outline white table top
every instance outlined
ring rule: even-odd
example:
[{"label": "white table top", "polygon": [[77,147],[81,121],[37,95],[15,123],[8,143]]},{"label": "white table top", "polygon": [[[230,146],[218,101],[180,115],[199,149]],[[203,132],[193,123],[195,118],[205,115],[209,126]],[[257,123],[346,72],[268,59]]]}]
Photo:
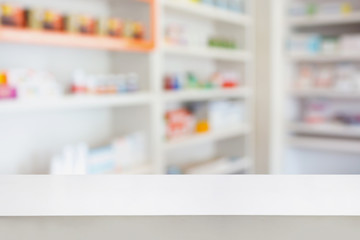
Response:
[{"label": "white table top", "polygon": [[360,216],[360,177],[355,176],[239,176],[230,176],[0,176],[0,216],[150,216],[205,215],[237,215],[316,216]]}]

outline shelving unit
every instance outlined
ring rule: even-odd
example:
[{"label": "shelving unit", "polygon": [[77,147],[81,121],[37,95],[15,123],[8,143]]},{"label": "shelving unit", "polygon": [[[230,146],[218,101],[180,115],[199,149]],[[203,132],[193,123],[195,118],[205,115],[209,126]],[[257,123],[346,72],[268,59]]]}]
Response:
[{"label": "shelving unit", "polygon": [[[253,1],[246,0],[246,14],[237,13],[203,4],[194,4],[187,0],[142,0],[110,1],[94,0],[90,5],[81,0],[65,0],[61,2],[41,0],[36,4],[66,12],[82,12],[97,16],[118,16],[134,20],[133,15],[146,24],[146,39],[140,40],[61,33],[0,26],[0,52],[12,58],[0,58],[0,70],[17,67],[39,68],[51,72],[66,85],[70,79],[71,72],[80,67],[87,72],[100,74],[120,72],[137,72],[141,77],[141,91],[118,95],[65,95],[61,97],[9,100],[0,100],[0,146],[5,147],[2,159],[13,160],[6,162],[0,162],[0,174],[48,174],[50,158],[68,144],[76,144],[84,141],[91,146],[102,146],[124,134],[140,131],[146,133],[147,151],[147,161],[131,169],[119,169],[109,174],[165,174],[170,161],[166,156],[171,151],[176,151],[200,145],[216,144],[216,149],[244,157],[241,162],[217,164],[204,166],[208,174],[227,174],[243,172],[247,173],[251,172],[254,158],[253,151],[252,99],[254,95],[253,80],[253,26],[252,17]],[[222,131],[212,131],[169,141],[165,140],[163,136],[165,105],[176,102],[194,102],[218,100],[234,99],[243,101],[246,107],[245,120],[238,125]],[[217,66],[229,66],[237,71],[243,71],[245,85],[235,88],[170,91],[163,90],[163,75],[166,70],[165,61],[169,58],[182,58],[197,61],[211,62]],[[219,26],[225,26],[236,30],[236,37],[240,39],[242,47],[236,50],[202,47],[168,46],[163,43],[163,28],[165,19],[173,13],[198,18],[215,29]],[[18,0],[19,4],[33,6],[31,0]]]},{"label": "shelving unit", "polygon": [[[158,64],[164,68],[159,69],[157,87],[159,94],[158,100],[159,104],[158,113],[161,117],[165,115],[167,104],[211,101],[215,100],[234,99],[244,101],[246,113],[244,122],[235,127],[216,131],[210,131],[206,133],[193,135],[171,140],[164,140],[164,136],[159,136],[159,167],[165,171],[167,167],[177,162],[173,157],[182,158],[178,164],[193,162],[204,162],[204,168],[208,174],[222,174],[242,172],[247,173],[252,172],[254,159],[253,150],[253,128],[252,123],[254,86],[253,77],[253,56],[254,52],[253,43],[253,17],[254,1],[245,0],[245,13],[239,13],[223,9],[204,3],[195,3],[188,0],[161,0],[159,10],[159,24],[160,28],[158,32],[159,45]],[[225,66],[238,71],[243,71],[244,86],[232,89],[209,89],[168,91],[163,89],[163,77],[169,71],[186,71],[200,69],[206,70],[220,68]],[[235,49],[230,49],[210,47],[202,45],[180,45],[168,44],[164,38],[165,27],[168,22],[180,22],[186,26],[194,23],[199,29],[204,28],[204,37],[211,33],[216,35],[220,29],[223,35],[226,30],[232,33],[239,40],[241,48]],[[208,153],[217,154],[210,149],[216,149],[220,151],[220,155],[228,153],[242,156],[242,161],[238,163],[206,166],[206,160],[212,157]]]},{"label": "shelving unit", "polygon": [[[36,30],[0,26],[0,50],[3,56],[0,60],[0,69],[5,70],[9,68],[29,68],[42,69],[52,73],[67,86],[73,71],[79,68],[93,74],[107,74],[133,72],[139,73],[140,79],[140,91],[132,93],[101,95],[66,95],[59,97],[10,100],[0,100],[0,129],[1,133],[0,142],[3,156],[0,169],[0,174],[45,174],[49,172],[51,158],[69,144],[87,143],[91,147],[103,146],[111,143],[114,139],[133,132],[141,132],[145,134],[147,149],[146,153],[147,161],[138,166],[117,171],[112,174],[145,174],[158,173],[155,164],[155,152],[152,145],[155,132],[151,131],[154,124],[152,110],[154,106],[153,84],[154,80],[151,60],[155,46],[156,14],[157,1],[149,0],[107,1],[95,0],[88,4],[81,0],[67,0],[61,1],[40,0],[35,3],[30,0],[22,0],[15,2],[21,6],[45,7],[67,13],[84,13],[94,16],[112,16],[140,21],[145,23],[145,36],[144,40],[75,34]],[[149,121],[139,121],[144,118]]]},{"label": "shelving unit", "polygon": [[[360,92],[356,88],[340,90],[334,86],[327,88],[316,87],[316,85],[299,87],[295,83],[300,67],[306,64],[318,68],[322,66],[338,66],[345,63],[358,64],[360,60],[360,55],[356,51],[346,52],[340,47],[330,53],[323,53],[324,49],[318,51],[321,53],[302,53],[298,51],[290,52],[285,43],[294,35],[303,34],[316,34],[333,37],[345,34],[359,34],[356,26],[360,23],[359,6],[356,1],[348,1],[354,8],[353,13],[343,14],[329,14],[319,13],[312,16],[305,16],[301,17],[288,15],[292,0],[283,0],[274,8],[277,13],[286,13],[275,20],[276,34],[273,40],[280,44],[274,47],[276,56],[274,61],[276,70],[277,92],[280,96],[277,100],[274,111],[280,116],[272,121],[277,121],[275,134],[281,137],[272,140],[275,142],[273,149],[274,153],[272,161],[274,173],[314,174],[319,173],[323,174],[350,173],[360,172],[359,154],[360,134],[359,128],[355,125],[340,123],[335,123],[335,120],[321,123],[309,123],[304,120],[306,104],[310,101],[326,101],[330,108],[331,113],[339,113],[334,109],[343,109],[348,110],[359,100]],[[313,1],[303,1],[304,4],[310,3],[321,4],[325,1],[317,0]],[[333,2],[339,3],[346,2],[339,0]]]}]

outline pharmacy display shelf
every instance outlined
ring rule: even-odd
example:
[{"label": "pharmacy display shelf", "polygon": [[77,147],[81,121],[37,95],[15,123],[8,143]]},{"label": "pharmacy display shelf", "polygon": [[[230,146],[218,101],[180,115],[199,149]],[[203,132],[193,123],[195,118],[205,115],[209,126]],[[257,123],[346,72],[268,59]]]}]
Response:
[{"label": "pharmacy display shelf", "polygon": [[188,174],[198,174],[196,175],[207,174],[205,175],[212,174],[216,175],[219,174],[231,174],[248,171],[249,167],[249,160],[245,158],[242,158],[244,159],[233,161],[234,162],[225,159],[216,161],[202,165],[193,169],[189,170]]},{"label": "pharmacy display shelf", "polygon": [[289,20],[290,24],[294,27],[310,27],[323,26],[344,25],[360,23],[360,12],[356,12],[347,15],[343,14],[344,15],[327,15],[329,16],[323,15],[314,16],[298,17],[291,17]]},{"label": "pharmacy display shelf", "polygon": [[89,36],[77,34],[62,33],[46,31],[24,29],[4,27],[0,27],[0,41],[5,42],[26,44],[43,45],[58,46],[62,47],[79,48],[96,49],[114,51],[124,51],[147,52],[151,51],[154,47],[154,43],[150,41],[108,37],[98,36]]},{"label": "pharmacy display shelf", "polygon": [[[273,49],[279,49],[273,55],[274,81],[273,96],[281,96],[275,100],[276,104],[274,111],[278,113],[273,116],[274,130],[273,138],[272,173],[279,174],[285,174],[295,168],[298,174],[320,173],[327,169],[331,169],[330,173],[344,173],[339,169],[346,169],[345,172],[353,172],[347,164],[347,160],[352,158],[347,153],[360,154],[360,128],[353,126],[346,126],[339,123],[310,124],[295,122],[287,123],[285,119],[290,115],[297,114],[301,115],[305,113],[303,108],[292,109],[285,106],[294,106],[294,102],[301,105],[305,99],[323,99],[329,101],[330,105],[337,105],[337,102],[341,102],[341,108],[346,105],[347,100],[356,101],[360,100],[360,92],[357,88],[340,90],[333,88],[324,89],[312,87],[306,89],[288,88],[286,86],[292,85],[294,78],[298,78],[297,74],[302,74],[301,70],[302,64],[316,64],[322,67],[329,66],[333,67],[339,63],[349,63],[357,65],[360,61],[360,54],[355,51],[348,50],[339,46],[333,50],[312,53],[309,46],[308,51],[299,51],[293,50],[285,43],[294,36],[300,38],[309,34],[329,35],[339,37],[348,34],[356,33],[356,27],[360,22],[360,11],[347,14],[320,14],[312,16],[289,16],[289,8],[297,0],[282,0],[275,6],[273,15],[277,17],[272,26],[274,31],[273,38]],[[300,159],[303,151],[308,149],[319,150],[325,154],[307,154],[307,163],[300,161],[294,162],[293,159]],[[341,153],[333,157],[339,160],[331,166],[325,166],[327,153],[331,154],[334,150]],[[298,150],[292,154],[285,154],[288,149],[294,147]],[[337,0],[333,4],[340,4],[345,1]],[[325,1],[318,0],[319,6]]]},{"label": "pharmacy display shelf", "polygon": [[[248,110],[244,114],[246,125],[240,120],[233,128],[220,131],[212,131],[201,134],[196,134],[166,141],[162,134],[158,138],[160,139],[158,159],[159,165],[163,172],[167,172],[170,159],[168,152],[174,149],[201,144],[211,143],[223,140],[230,140],[234,149],[229,149],[245,156],[253,162],[254,145],[253,136],[253,99],[254,91],[253,87],[255,62],[253,58],[255,53],[254,44],[254,16],[255,2],[251,0],[243,0],[246,13],[238,13],[234,11],[218,8],[209,4],[188,0],[160,0],[159,5],[159,30],[156,39],[160,39],[158,63],[161,67],[156,76],[158,80],[156,87],[161,93],[156,98],[160,104],[157,115],[163,119],[167,111],[167,103],[181,103],[220,100],[228,100],[235,99],[241,101]],[[209,73],[211,72],[231,70],[241,74],[247,84],[233,89],[202,89],[171,91],[163,89],[164,72],[193,72],[202,71],[205,67]],[[182,38],[191,38],[198,34],[202,34],[202,29],[204,29],[203,37],[209,39],[212,35],[235,38],[242,48],[225,48],[208,46],[196,43],[181,45],[172,44],[166,41],[167,27],[173,24],[185,29],[190,28],[194,21],[194,30],[198,29],[198,33],[191,31],[184,31]],[[249,164],[243,173],[251,173],[253,164]],[[164,125],[158,125],[157,129],[163,129]],[[245,141],[236,141],[240,138]],[[194,154],[198,154],[199,149]],[[218,174],[227,174],[224,172]]]},{"label": "pharmacy display shelf", "polygon": [[328,89],[295,89],[290,91],[290,95],[295,97],[304,98],[316,98],[320,97],[325,98],[329,98],[350,99],[360,99],[360,91],[339,91]]},{"label": "pharmacy display shelf", "polygon": [[316,150],[325,151],[340,152],[354,154],[360,154],[360,141],[354,140],[347,140],[337,139],[325,138],[303,137],[290,137],[288,143],[291,147],[299,148],[300,149]]},{"label": "pharmacy display shelf", "polygon": [[213,20],[233,24],[244,26],[251,24],[251,19],[250,17],[240,13],[236,13],[229,10],[226,10],[209,5],[200,3],[195,3],[190,1],[180,0],[164,0],[163,3],[165,7],[176,10],[181,11]]},{"label": "pharmacy display shelf", "polygon": [[251,55],[247,52],[243,50],[231,49],[212,48],[208,47],[193,47],[185,46],[166,45],[164,48],[165,53],[169,54],[186,56],[191,57],[213,58],[214,59],[229,61],[239,61],[243,62],[248,61],[251,59]]},{"label": "pharmacy display shelf", "polygon": [[295,123],[290,123],[289,126],[289,130],[294,133],[304,134],[319,135],[328,136],[349,137],[353,138],[355,137],[360,138],[360,127],[358,126],[347,126],[339,124],[333,123],[317,124]]},{"label": "pharmacy display shelf", "polygon": [[360,62],[360,54],[356,52],[354,53],[343,53],[323,54],[311,54],[291,53],[289,56],[291,60],[298,62],[345,62],[349,61]]},{"label": "pharmacy display shelf", "polygon": [[0,113],[9,112],[29,111],[38,110],[45,110],[68,109],[88,108],[111,107],[129,106],[144,105],[148,105],[151,101],[151,95],[147,93],[130,93],[128,94],[117,95],[97,96],[93,95],[83,96],[73,96],[61,97],[29,99],[19,100],[4,100],[0,102]]},{"label": "pharmacy display shelf", "polygon": [[244,88],[224,89],[217,89],[209,90],[211,89],[195,90],[182,90],[169,92],[165,93],[164,97],[166,101],[196,101],[216,99],[227,98],[246,98],[251,95],[252,91],[248,88],[242,87]]},{"label": "pharmacy display shelf", "polygon": [[165,144],[165,150],[171,150],[189,146],[208,142],[217,141],[218,141],[235,137],[244,136],[248,135],[251,131],[250,127],[246,125],[242,125],[244,126],[232,128],[219,131],[212,131],[205,133],[201,133],[179,138],[177,138],[173,140],[168,140]]}]

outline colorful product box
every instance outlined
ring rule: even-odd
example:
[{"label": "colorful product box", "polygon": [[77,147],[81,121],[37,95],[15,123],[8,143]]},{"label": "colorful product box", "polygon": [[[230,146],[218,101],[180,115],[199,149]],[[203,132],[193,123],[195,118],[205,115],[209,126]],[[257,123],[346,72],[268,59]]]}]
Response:
[{"label": "colorful product box", "polygon": [[45,10],[43,16],[43,22],[42,20],[43,29],[49,30],[60,31],[64,29],[63,16],[60,14],[54,11],[49,10]]},{"label": "colorful product box", "polygon": [[124,26],[123,22],[120,19],[116,18],[111,18],[107,20],[107,35],[109,35],[115,37],[121,37],[123,36]]},{"label": "colorful product box", "polygon": [[134,23],[134,27],[133,38],[136,39],[144,39],[144,35],[145,35],[144,31],[144,27],[140,22],[136,22]]},{"label": "colorful product box", "polygon": [[84,15],[69,15],[64,18],[65,26],[67,32],[76,33],[89,34],[91,35],[96,34],[97,30],[97,20],[91,17]]},{"label": "colorful product box", "polygon": [[14,6],[9,4],[2,4],[1,7],[0,16],[1,24],[5,26],[20,27],[24,27],[25,25],[25,14],[23,9],[19,7]]},{"label": "colorful product box", "polygon": [[17,92],[15,88],[8,85],[7,78],[7,76],[5,72],[0,73],[0,100],[9,99],[13,99],[17,97]]},{"label": "colorful product box", "polygon": [[15,99],[17,97],[17,93],[15,88],[8,86],[4,86],[0,85],[0,100],[9,99]]},{"label": "colorful product box", "polygon": [[27,26],[32,29],[40,29],[56,31],[63,31],[65,28],[64,19],[65,19],[61,14],[51,10],[44,10],[35,8],[31,8],[26,10],[26,12]]},{"label": "colorful product box", "polygon": [[96,26],[97,24],[95,19],[88,16],[87,16],[82,15],[78,16],[78,32],[88,34],[94,34],[96,30]]},{"label": "colorful product box", "polygon": [[166,117],[167,123],[167,127],[166,134],[169,139],[180,137],[194,132],[195,124],[195,119],[194,117],[188,110],[184,109],[176,109],[178,110],[174,110],[167,112]]},{"label": "colorful product box", "polygon": [[0,24],[5,26],[20,27],[26,27],[30,29],[39,30],[61,31],[69,33],[77,33],[94,35],[118,37],[123,37],[140,40],[145,38],[145,29],[143,24],[139,22],[129,21],[125,22],[118,18],[101,18],[97,19],[87,15],[80,15],[74,14],[64,15],[53,10],[30,7],[31,8],[22,8],[8,4],[0,4]]}]

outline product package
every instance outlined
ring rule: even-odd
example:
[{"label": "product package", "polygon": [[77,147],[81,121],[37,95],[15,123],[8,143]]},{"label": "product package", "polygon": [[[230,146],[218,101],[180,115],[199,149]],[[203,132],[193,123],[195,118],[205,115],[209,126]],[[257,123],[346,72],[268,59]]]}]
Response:
[{"label": "product package", "polygon": [[192,72],[171,74],[166,74],[164,78],[164,89],[169,90],[194,89],[204,89],[225,88],[223,89],[231,88],[235,88],[241,86],[241,79],[238,73],[234,71],[221,71],[211,74],[209,77],[200,79],[196,74]]},{"label": "product package", "polygon": [[25,27],[25,13],[24,9],[21,8],[10,4],[1,4],[0,7],[1,7],[0,16],[0,21],[1,25],[15,27]]},{"label": "product package", "polygon": [[17,93],[16,89],[8,84],[7,75],[5,72],[0,72],[0,100],[9,99],[14,99],[17,97]]},{"label": "product package", "polygon": [[72,174],[121,174],[146,163],[146,135],[142,132],[135,132],[115,139],[113,142],[107,145],[91,148],[87,144],[83,143],[75,145],[70,145],[65,147],[60,154],[54,156],[51,162],[50,173],[55,175]]},{"label": "product package", "polygon": [[44,12],[43,10],[42,18],[41,20],[43,29],[48,30],[59,31],[63,31],[64,29],[64,24],[63,19],[64,21],[62,14],[59,13],[55,11],[49,10],[45,10]]},{"label": "product package", "polygon": [[244,104],[240,101],[235,101],[224,100],[220,101],[214,101],[209,103],[208,110],[208,114],[210,126],[213,131],[220,131],[229,128],[236,127],[244,121],[245,112],[245,108]]},{"label": "product package", "polygon": [[297,34],[299,35],[294,35],[290,38],[289,43],[289,48],[292,53],[297,54],[304,54],[308,53],[312,54],[316,53],[320,53],[322,49],[322,44],[323,40],[321,35],[315,34]]},{"label": "product package", "polygon": [[298,17],[305,16],[307,14],[306,3],[298,1],[291,1],[289,11],[289,15],[294,17]]},{"label": "product package", "polygon": [[8,83],[12,86],[16,88],[18,98],[25,98],[54,97],[58,97],[63,95],[63,89],[62,87],[53,74],[49,73],[50,72],[40,70],[23,68],[16,69],[11,69],[7,70]]},{"label": "product package", "polygon": [[27,25],[30,29],[43,30],[59,31],[63,31],[65,30],[65,26],[64,19],[63,15],[55,11],[51,10],[46,10],[35,8],[30,8],[26,9],[26,19]]},{"label": "product package", "polygon": [[107,35],[114,37],[122,37],[123,35],[124,29],[124,25],[122,21],[120,19],[116,18],[111,18],[107,20]]},{"label": "product package", "polygon": [[65,17],[66,30],[67,32],[76,33],[89,34],[91,35],[96,34],[97,28],[97,20],[89,16],[83,15],[69,15]]},{"label": "product package", "polygon": [[305,108],[304,117],[303,121],[306,123],[313,124],[321,124],[327,121],[331,116],[331,110],[329,102],[325,100],[315,99],[314,100],[310,100],[306,102]]},{"label": "product package", "polygon": [[73,75],[71,88],[71,92],[75,94],[113,94],[129,92],[134,92],[139,91],[140,87],[139,76],[137,73],[117,74],[106,74],[100,75],[88,74],[83,71],[79,69],[74,72]]},{"label": "product package", "polygon": [[135,39],[139,39],[140,40],[145,38],[145,30],[143,24],[139,22],[134,22],[133,32],[133,36],[131,36]]},{"label": "product package", "polygon": [[171,139],[180,137],[188,135],[193,133],[195,128],[195,124],[196,122],[194,116],[187,109],[183,108],[178,108],[180,109],[171,110],[166,113],[166,135],[168,139]]}]

